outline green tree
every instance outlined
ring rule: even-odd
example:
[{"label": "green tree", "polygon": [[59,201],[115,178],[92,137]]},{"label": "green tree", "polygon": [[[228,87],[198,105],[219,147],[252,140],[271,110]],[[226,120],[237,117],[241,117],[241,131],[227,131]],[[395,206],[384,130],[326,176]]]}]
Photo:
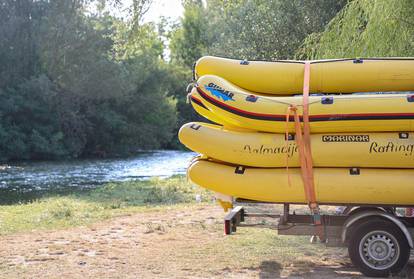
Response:
[{"label": "green tree", "polygon": [[6,91],[0,90],[0,114],[1,118],[0,133],[0,160],[40,158],[49,159],[59,157],[65,157],[69,155],[65,145],[67,144],[63,134],[59,128],[59,123],[57,111],[57,107],[53,106],[54,99],[57,93],[53,84],[46,76],[42,75],[41,76],[24,81],[14,88],[10,88]]},{"label": "green tree", "polygon": [[25,79],[29,79],[34,74],[39,72],[39,61],[38,52],[36,47],[37,43],[36,37],[38,36],[39,25],[46,12],[44,3],[35,3],[29,0],[16,1],[8,0],[2,0],[0,3],[0,33],[1,37],[0,42],[0,88],[8,87],[18,83]]},{"label": "green tree", "polygon": [[86,9],[95,1],[79,0],[32,0],[12,1],[2,1],[0,8],[0,36],[5,39],[0,40],[0,160],[41,159],[87,156],[105,156],[130,153],[140,149],[167,147],[171,141],[176,124],[176,103],[169,93],[169,69],[161,57],[164,49],[154,24],[143,24],[140,19],[151,0],[134,0],[131,22],[124,22],[103,12],[104,4],[116,5],[116,1],[102,1],[97,14],[89,14]]},{"label": "green tree", "polygon": [[393,56],[414,56],[414,8],[413,1],[409,0],[379,0],[375,1],[365,0],[355,0],[349,2],[345,8],[332,20],[323,32],[314,34],[307,39],[302,47],[298,52],[299,56],[312,59],[319,58],[358,57]]},{"label": "green tree", "polygon": [[184,15],[181,21],[181,27],[174,30],[171,36],[170,48],[171,50],[171,59],[172,63],[183,65],[190,69],[196,60],[206,53],[208,42],[207,33],[208,23],[206,15],[206,11],[201,0],[183,1],[184,9]]},{"label": "green tree", "polygon": [[240,0],[234,1],[208,0],[208,17],[211,25],[210,30],[211,43],[208,53],[216,55],[230,57],[263,60],[292,59],[297,49],[309,34],[321,31],[327,23],[343,6],[347,2],[343,0],[332,0],[310,1],[299,0],[283,1],[279,0],[263,1]]}]

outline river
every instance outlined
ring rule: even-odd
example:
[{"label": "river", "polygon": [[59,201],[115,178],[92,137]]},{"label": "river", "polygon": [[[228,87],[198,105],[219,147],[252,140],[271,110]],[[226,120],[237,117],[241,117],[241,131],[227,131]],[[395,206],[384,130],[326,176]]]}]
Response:
[{"label": "river", "polygon": [[91,189],[108,182],[115,182],[140,179],[147,179],[154,176],[163,177],[168,177],[177,174],[185,174],[188,163],[196,154],[191,152],[181,151],[151,151],[140,153],[132,157],[120,159],[91,159],[60,161],[28,162],[0,165],[0,203],[8,203],[23,200],[30,200],[48,193],[63,193]]}]

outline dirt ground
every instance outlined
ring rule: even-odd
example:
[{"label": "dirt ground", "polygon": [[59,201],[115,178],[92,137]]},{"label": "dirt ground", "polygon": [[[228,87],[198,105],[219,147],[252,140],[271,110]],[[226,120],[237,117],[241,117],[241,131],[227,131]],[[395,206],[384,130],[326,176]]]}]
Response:
[{"label": "dirt ground", "polygon": [[[138,213],[109,220],[87,227],[82,227],[65,230],[34,232],[0,237],[0,278],[224,278],[354,278],[364,278],[350,263],[347,257],[346,250],[337,248],[321,249],[323,254],[299,251],[301,260],[291,262],[278,258],[250,255],[251,248],[243,242],[249,235],[249,228],[240,228],[241,235],[223,236],[222,225],[223,211],[217,206],[198,205],[189,210],[183,208],[153,212]],[[235,255],[228,249],[221,249],[217,242],[229,246],[233,245],[239,247]],[[400,278],[412,278],[413,262]],[[275,231],[267,230],[271,237],[278,237]]]}]

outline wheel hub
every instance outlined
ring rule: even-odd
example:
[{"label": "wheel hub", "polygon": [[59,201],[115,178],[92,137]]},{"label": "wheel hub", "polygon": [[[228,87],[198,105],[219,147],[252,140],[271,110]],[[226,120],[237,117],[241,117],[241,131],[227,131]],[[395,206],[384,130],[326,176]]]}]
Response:
[{"label": "wheel hub", "polygon": [[394,236],[384,231],[376,231],[368,234],[361,240],[359,250],[362,258],[365,263],[369,266],[374,269],[381,270],[386,269],[393,265],[398,259],[399,252],[399,248],[398,243]]}]

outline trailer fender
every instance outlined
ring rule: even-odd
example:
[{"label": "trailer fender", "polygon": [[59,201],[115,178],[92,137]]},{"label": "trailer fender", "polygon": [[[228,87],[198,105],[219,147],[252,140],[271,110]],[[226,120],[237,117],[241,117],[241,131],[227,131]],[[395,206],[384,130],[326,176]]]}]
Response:
[{"label": "trailer fender", "polygon": [[395,224],[402,232],[405,236],[408,242],[411,249],[414,249],[414,246],[412,237],[406,226],[395,216],[389,213],[382,210],[377,210],[371,209],[369,210],[363,211],[350,216],[346,221],[343,226],[342,233],[342,242],[345,243],[347,239],[347,234],[352,225],[361,220],[365,218],[374,217],[380,217],[388,220]]}]

